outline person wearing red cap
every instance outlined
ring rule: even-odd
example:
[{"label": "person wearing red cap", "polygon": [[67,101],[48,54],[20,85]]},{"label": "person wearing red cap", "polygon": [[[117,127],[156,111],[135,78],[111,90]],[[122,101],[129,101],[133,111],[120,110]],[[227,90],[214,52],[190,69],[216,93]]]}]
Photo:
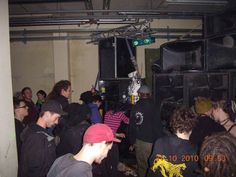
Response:
[{"label": "person wearing red cap", "polygon": [[104,124],[98,123],[89,127],[86,131],[83,138],[83,146],[81,150],[75,155],[69,153],[65,155],[60,157],[54,162],[47,175],[47,177],[74,177],[78,176],[79,177],[92,177],[92,166],[91,166],[93,162],[100,164],[103,159],[106,158],[109,151],[112,147],[113,143],[114,142],[112,141],[119,142],[119,140],[115,138],[113,133],[110,127]]}]

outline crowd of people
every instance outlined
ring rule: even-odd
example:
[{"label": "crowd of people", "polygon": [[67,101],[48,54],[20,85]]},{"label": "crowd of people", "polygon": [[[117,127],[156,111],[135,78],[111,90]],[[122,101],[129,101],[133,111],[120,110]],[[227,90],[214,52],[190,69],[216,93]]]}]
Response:
[{"label": "crowd of people", "polygon": [[[36,95],[38,99],[36,105],[32,100],[32,91],[30,87],[26,87],[13,98],[17,147],[18,161],[18,177],[92,177],[97,168],[94,163],[99,164],[100,176],[105,177],[118,177],[118,173],[117,169],[121,152],[119,152],[119,146],[124,139],[128,137],[129,143],[126,151],[134,151],[136,157],[137,169],[137,175],[140,177],[216,177],[231,177],[236,176],[236,130],[235,115],[236,109],[235,102],[225,100],[213,101],[208,98],[198,96],[195,100],[195,105],[191,108],[181,105],[175,108],[167,119],[169,120],[168,134],[163,128],[163,123],[160,115],[160,111],[153,101],[150,88],[146,85],[142,85],[139,90],[139,100],[135,104],[130,106],[130,111],[126,111],[122,108],[124,103],[118,102],[113,103],[109,110],[98,111],[103,102],[98,91],[92,89],[81,94],[80,99],[83,103],[69,103],[72,92],[71,82],[67,80],[61,80],[54,85],[51,92],[47,95],[45,91],[39,90]],[[125,124],[127,130],[123,132],[118,131],[121,124]]]}]

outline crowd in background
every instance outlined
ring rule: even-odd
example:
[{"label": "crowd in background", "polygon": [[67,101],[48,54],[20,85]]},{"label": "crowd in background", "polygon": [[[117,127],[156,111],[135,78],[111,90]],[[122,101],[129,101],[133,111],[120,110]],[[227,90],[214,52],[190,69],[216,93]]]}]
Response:
[{"label": "crowd in background", "polygon": [[[114,177],[118,176],[117,168],[119,164],[119,158],[126,151],[135,153],[137,165],[137,175],[140,177],[150,176],[197,177],[231,177],[236,176],[236,127],[235,118],[236,106],[234,101],[223,100],[213,101],[208,98],[199,96],[195,98],[195,103],[191,108],[181,105],[169,110],[168,117],[160,117],[160,111],[152,99],[151,90],[144,84],[139,90],[139,99],[135,105],[130,105],[126,110],[123,102],[115,102],[111,105],[109,110],[99,111],[104,101],[95,89],[89,90],[81,94],[80,99],[83,103],[68,103],[72,93],[71,82],[67,80],[61,80],[54,85],[48,96],[45,91],[39,90],[36,94],[38,99],[36,105],[32,100],[32,91],[30,87],[26,87],[16,94],[13,99],[14,106],[18,163],[19,164],[18,173],[18,177],[43,177],[47,176],[52,177],[60,176],[69,177],[77,173],[79,177],[92,175],[88,171],[98,172],[102,177]],[[107,153],[93,154],[94,150],[89,151],[93,156],[100,157],[100,161],[94,158],[90,165],[80,164],[75,168],[72,168],[77,161],[81,162],[81,154],[85,152],[90,147],[86,144],[97,144],[94,140],[90,142],[84,138],[84,134],[92,125],[99,125],[103,124],[107,125],[116,139],[113,143],[105,145]],[[63,167],[53,164],[57,157],[66,162]],[[126,139],[128,142],[126,148],[121,151],[120,146]],[[100,165],[93,165],[93,161],[98,162]],[[81,165],[86,167],[80,169]],[[52,165],[54,169],[50,169]]]}]

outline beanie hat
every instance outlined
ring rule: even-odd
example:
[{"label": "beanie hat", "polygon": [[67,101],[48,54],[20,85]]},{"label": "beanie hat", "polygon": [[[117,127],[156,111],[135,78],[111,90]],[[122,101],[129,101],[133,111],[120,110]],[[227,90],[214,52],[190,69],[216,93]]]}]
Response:
[{"label": "beanie hat", "polygon": [[147,85],[142,85],[139,89],[138,91],[139,93],[150,94],[151,92],[151,91]]},{"label": "beanie hat", "polygon": [[195,112],[199,114],[203,114],[210,110],[212,107],[212,103],[210,99],[203,97],[197,97],[196,101],[195,102]]}]

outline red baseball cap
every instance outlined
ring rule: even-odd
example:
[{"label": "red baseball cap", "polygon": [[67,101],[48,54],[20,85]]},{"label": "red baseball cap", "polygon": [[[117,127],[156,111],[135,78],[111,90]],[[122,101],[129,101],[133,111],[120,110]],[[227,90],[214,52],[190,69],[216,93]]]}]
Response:
[{"label": "red baseball cap", "polygon": [[115,137],[110,127],[105,124],[98,123],[89,127],[86,131],[83,138],[83,142],[86,143],[98,143],[104,141],[109,141],[120,142],[120,140],[116,138]]}]

